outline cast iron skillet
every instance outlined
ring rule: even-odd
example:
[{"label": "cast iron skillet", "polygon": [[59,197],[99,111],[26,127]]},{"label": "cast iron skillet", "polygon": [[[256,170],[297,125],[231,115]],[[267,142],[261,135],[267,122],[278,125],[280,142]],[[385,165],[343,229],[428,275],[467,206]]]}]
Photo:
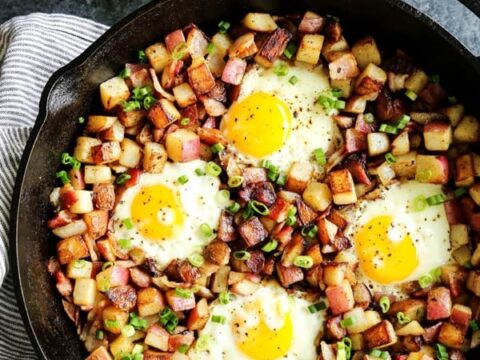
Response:
[{"label": "cast iron skillet", "polygon": [[[54,252],[54,239],[49,236],[45,222],[51,213],[47,197],[55,184],[54,174],[58,167],[60,153],[71,148],[80,128],[75,119],[98,108],[98,84],[118,73],[123,64],[133,59],[137,49],[143,48],[161,38],[169,31],[192,22],[199,24],[202,29],[213,30],[220,19],[236,20],[247,10],[256,10],[280,13],[300,13],[308,8],[323,14],[333,14],[341,17],[350,41],[363,35],[372,34],[380,41],[382,48],[401,47],[406,50],[431,73],[442,74],[442,81],[456,96],[467,104],[468,110],[480,113],[479,101],[475,102],[475,91],[480,83],[480,62],[449,34],[422,14],[401,2],[393,0],[249,0],[165,0],[153,2],[140,9],[112,28],[70,64],[55,73],[49,81],[42,95],[38,118],[25,150],[18,174],[11,213],[11,263],[15,276],[18,301],[27,330],[40,357],[47,359],[83,359],[86,354],[82,344],[78,339],[74,327],[64,314],[60,299],[46,270],[46,261]],[[469,356],[478,359],[478,353]]]}]

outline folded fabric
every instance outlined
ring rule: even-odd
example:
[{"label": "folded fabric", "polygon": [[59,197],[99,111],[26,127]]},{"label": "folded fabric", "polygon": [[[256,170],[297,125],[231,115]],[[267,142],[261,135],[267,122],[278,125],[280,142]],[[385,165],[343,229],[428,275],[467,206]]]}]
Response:
[{"label": "folded fabric", "polygon": [[106,31],[107,27],[89,20],[67,15],[53,14],[36,14],[14,18],[0,25],[0,287],[0,359],[37,359],[23,325],[16,301],[11,273],[7,277],[8,263],[7,251],[8,245],[8,225],[11,199],[18,166],[24,147],[37,116],[39,100],[45,84],[53,72],[73,59],[102,34]]}]

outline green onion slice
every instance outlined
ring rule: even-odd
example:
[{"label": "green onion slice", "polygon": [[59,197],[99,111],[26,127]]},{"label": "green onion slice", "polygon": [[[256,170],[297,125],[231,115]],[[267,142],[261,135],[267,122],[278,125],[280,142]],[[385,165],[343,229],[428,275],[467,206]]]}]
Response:
[{"label": "green onion slice", "polygon": [[224,145],[221,144],[221,143],[217,143],[215,144],[211,147],[212,153],[216,154],[219,153],[225,149]]},{"label": "green onion slice", "polygon": [[121,332],[123,336],[128,337],[133,337],[131,336],[135,335],[135,328],[131,325],[126,325],[122,328]]},{"label": "green onion slice", "polygon": [[204,262],[204,258],[201,254],[197,253],[194,253],[188,257],[188,262],[189,260],[190,264],[196,267],[200,267],[202,266]]},{"label": "green onion slice", "polygon": [[261,249],[263,249],[261,250],[267,253],[274,251],[276,249],[278,245],[278,241],[274,239],[270,239]]},{"label": "green onion slice", "polygon": [[296,52],[298,48],[298,46],[293,42],[289,42],[283,53],[286,58],[291,59],[292,59]]},{"label": "green onion slice", "polygon": [[287,64],[283,62],[280,62],[276,64],[273,69],[274,74],[278,76],[286,76],[288,73],[288,66]]},{"label": "green onion slice", "polygon": [[183,175],[179,177],[178,176],[178,180],[177,178],[178,183],[184,185],[182,184],[186,184],[189,180],[187,175]]},{"label": "green onion slice", "polygon": [[346,317],[348,318],[343,319],[340,321],[340,325],[342,328],[346,328],[355,324],[355,319],[351,317]]},{"label": "green onion slice", "polygon": [[379,305],[381,309],[382,313],[384,313],[384,314],[388,312],[390,308],[390,300],[388,296],[382,296],[379,301]]},{"label": "green onion slice", "polygon": [[176,288],[175,291],[175,295],[176,295],[182,298],[187,299],[191,298],[193,293],[192,292],[190,289],[180,288]]},{"label": "green onion slice", "polygon": [[270,213],[269,209],[266,205],[261,202],[254,200],[252,201],[250,201],[249,204],[252,210],[256,213],[260,215],[265,216],[269,214]]},{"label": "green onion slice", "polygon": [[322,148],[318,148],[314,150],[313,153],[314,158],[318,165],[322,166],[326,164],[327,163],[326,158],[326,156],[324,151]]},{"label": "green onion slice", "polygon": [[222,170],[220,166],[214,162],[211,161],[207,163],[206,168],[206,173],[211,176],[217,176],[221,174]]},{"label": "green onion slice", "polygon": [[387,124],[381,124],[378,131],[390,134],[397,134],[398,129],[394,126]]},{"label": "green onion slice", "polygon": [[224,291],[222,292],[220,292],[218,298],[220,303],[224,305],[229,303],[230,299],[230,294],[228,292]]},{"label": "green onion slice", "polygon": [[202,234],[206,237],[211,237],[213,235],[213,231],[211,227],[208,224],[204,223],[200,225],[200,230]]},{"label": "green onion slice", "polygon": [[251,256],[249,252],[245,250],[239,250],[241,251],[236,251],[233,253],[233,257],[238,260],[248,260],[250,257]]},{"label": "green onion slice", "polygon": [[220,21],[219,25],[218,23],[219,32],[222,34],[226,34],[229,29],[231,26],[232,25],[228,22],[224,21]]},{"label": "green onion slice", "polygon": [[415,92],[411,90],[407,90],[405,93],[405,96],[411,100],[411,101],[415,101],[418,97],[418,96]]},{"label": "green onion slice", "polygon": [[307,269],[311,268],[313,265],[313,261],[312,257],[308,256],[296,256],[293,263],[295,266]]},{"label": "green onion slice", "polygon": [[388,164],[390,164],[390,165],[395,163],[397,159],[396,158],[391,152],[389,152],[385,154],[385,159]]},{"label": "green onion slice", "polygon": [[123,223],[127,230],[129,230],[133,229],[134,226],[131,219],[129,218],[127,218],[123,220]]},{"label": "green onion slice", "polygon": [[328,307],[327,306],[325,302],[320,302],[308,306],[308,311],[313,314],[314,313],[324,310]]},{"label": "green onion slice", "polygon": [[228,208],[227,206],[227,210],[233,214],[237,213],[240,209],[240,204],[237,202],[233,202]]},{"label": "green onion slice", "polygon": [[220,324],[225,324],[226,318],[225,316],[219,315],[212,315],[212,322]]},{"label": "green onion slice", "polygon": [[433,206],[437,205],[442,204],[446,201],[446,196],[442,193],[440,193],[426,198],[427,203],[429,206]]},{"label": "green onion slice", "polygon": [[56,177],[59,178],[62,183],[65,184],[69,183],[70,181],[69,177],[66,171],[64,170],[62,170],[56,173]]},{"label": "green onion slice", "polygon": [[242,176],[236,175],[231,177],[228,180],[228,186],[232,188],[236,188],[242,185],[244,181],[244,179]]}]

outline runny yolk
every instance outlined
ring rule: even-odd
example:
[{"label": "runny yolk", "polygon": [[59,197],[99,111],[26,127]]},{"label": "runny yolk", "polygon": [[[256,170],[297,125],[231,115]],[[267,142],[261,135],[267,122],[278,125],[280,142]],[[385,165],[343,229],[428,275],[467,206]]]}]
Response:
[{"label": "runny yolk", "polygon": [[179,195],[164,185],[152,185],[154,186],[143,187],[136,195],[131,206],[131,217],[137,231],[145,238],[154,241],[159,241],[174,237],[178,230],[182,228],[185,217]]},{"label": "runny yolk", "polygon": [[284,102],[275,96],[264,92],[257,92],[248,96],[241,101],[235,103],[231,106],[229,111],[222,120],[221,129],[224,134],[231,144],[237,148],[241,153],[252,156],[257,158],[261,158],[271,154],[280,149],[285,143],[289,136],[292,122],[292,116],[290,110]]},{"label": "runny yolk", "polygon": [[355,235],[355,244],[360,268],[366,276],[375,281],[382,284],[388,284],[398,282],[405,279],[415,270],[419,263],[416,248],[410,235],[406,235],[399,241],[392,241],[389,236],[389,231],[393,222],[391,216],[380,216],[374,218],[365,224]]}]

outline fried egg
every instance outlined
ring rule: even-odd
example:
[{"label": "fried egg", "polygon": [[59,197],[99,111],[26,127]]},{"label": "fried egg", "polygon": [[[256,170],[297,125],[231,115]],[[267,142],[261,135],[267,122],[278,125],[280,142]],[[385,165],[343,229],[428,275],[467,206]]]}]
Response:
[{"label": "fried egg", "polygon": [[[122,196],[114,211],[113,218],[113,233],[120,246],[138,247],[143,249],[148,257],[155,259],[158,266],[163,267],[176,258],[185,258],[195,252],[199,251],[212,240],[213,236],[206,236],[200,229],[202,224],[206,224],[212,229],[216,228],[220,214],[225,202],[219,195],[220,180],[216,177],[206,175],[198,176],[194,171],[199,168],[204,170],[206,165],[205,161],[197,160],[186,163],[173,163],[167,162],[162,173],[158,174],[143,173],[138,184],[127,189]],[[182,185],[180,177],[185,177],[189,180]]]},{"label": "fried egg", "polygon": [[372,201],[363,200],[357,203],[354,210],[346,210],[345,214],[351,223],[344,232],[354,242],[354,247],[350,250],[358,262],[359,276],[359,281],[364,281],[373,289],[380,291],[387,290],[391,293],[398,293],[401,289],[400,284],[410,281],[417,280],[434,269],[449,262],[451,256],[449,226],[443,205],[427,206],[420,211],[414,206],[417,196],[423,196],[427,197],[442,193],[442,186],[411,181],[400,184],[394,184],[382,189],[380,198]]},{"label": "fried egg", "polygon": [[[237,101],[233,103],[223,118],[220,127],[229,144],[228,150],[239,163],[257,165],[260,160],[268,160],[282,170],[287,172],[292,162],[302,160],[312,160],[312,152],[316,149],[321,148],[327,153],[336,149],[342,142],[340,133],[331,116],[325,114],[322,106],[316,104],[316,100],[321,93],[329,89],[328,75],[323,67],[312,68],[302,65],[289,66],[287,75],[279,76],[275,74],[275,66],[269,69],[254,65],[244,76]],[[294,86],[288,81],[293,76],[297,81]]]},{"label": "fried egg", "polygon": [[[207,346],[200,349],[195,345],[189,353],[191,359],[199,360],[204,359],[218,360],[223,359],[252,360],[294,359],[313,360],[317,358],[317,341],[324,322],[325,310],[313,313],[309,312],[308,307],[311,303],[297,294],[290,295],[274,281],[265,281],[252,295],[232,297],[228,304],[223,305],[217,300],[211,304],[211,316],[205,327],[200,332],[199,337],[206,341]],[[212,321],[217,315],[225,319],[223,324]]]}]

